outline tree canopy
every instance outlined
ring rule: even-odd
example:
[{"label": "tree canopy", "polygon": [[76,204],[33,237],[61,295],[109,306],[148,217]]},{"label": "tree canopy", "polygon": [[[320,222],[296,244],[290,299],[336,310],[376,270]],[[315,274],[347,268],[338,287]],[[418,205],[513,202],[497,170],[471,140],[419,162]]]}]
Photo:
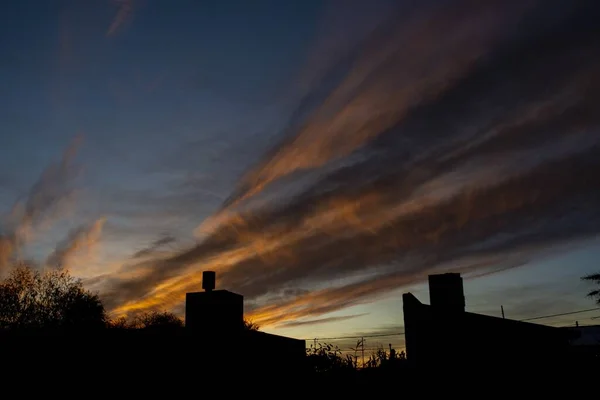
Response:
[{"label": "tree canopy", "polygon": [[84,289],[81,281],[71,277],[67,271],[61,270],[49,270],[41,271],[23,264],[14,268],[4,280],[0,281],[0,330],[31,329],[38,329],[95,328],[104,327],[107,319],[104,307],[99,297]]},{"label": "tree canopy", "polygon": [[112,328],[127,329],[163,330],[168,329],[174,329],[183,328],[184,324],[183,320],[173,313],[165,311],[161,312],[155,311],[149,311],[137,315],[130,319],[123,317],[109,322],[108,326]]},{"label": "tree canopy", "polygon": [[588,296],[593,298],[599,306],[600,304],[600,273],[596,273],[594,274],[590,274],[583,277],[582,278],[583,280],[595,283],[598,287],[597,289],[591,290],[588,294]]},{"label": "tree canopy", "polygon": [[247,319],[244,319],[244,330],[251,331],[258,331],[259,329],[259,325],[252,321]]}]

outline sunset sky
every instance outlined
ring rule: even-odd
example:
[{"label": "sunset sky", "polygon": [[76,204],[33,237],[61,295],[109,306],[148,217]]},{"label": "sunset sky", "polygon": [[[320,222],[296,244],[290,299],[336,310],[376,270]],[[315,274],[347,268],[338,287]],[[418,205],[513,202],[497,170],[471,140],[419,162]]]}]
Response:
[{"label": "sunset sky", "polygon": [[[600,270],[600,45],[600,4],[594,1],[391,1],[97,0],[47,1],[7,1],[0,15],[0,273],[5,274],[17,260],[33,261],[42,268],[64,266],[100,295],[114,316],[156,309],[182,313],[185,292],[200,290],[202,269],[217,270],[218,287],[244,294],[247,312],[265,331],[303,338],[402,332],[402,292],[410,291],[428,303],[427,274],[445,270],[464,274],[468,310],[498,316],[502,304],[508,318],[522,319],[595,307],[585,293],[592,288],[579,277]],[[594,323],[599,311],[537,321],[555,325]],[[401,336],[381,339],[401,345]]]}]

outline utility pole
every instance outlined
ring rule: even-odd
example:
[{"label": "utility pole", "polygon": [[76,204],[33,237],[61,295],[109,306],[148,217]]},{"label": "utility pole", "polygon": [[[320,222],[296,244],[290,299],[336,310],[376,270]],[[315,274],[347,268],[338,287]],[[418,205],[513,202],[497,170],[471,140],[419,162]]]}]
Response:
[{"label": "utility pole", "polygon": [[503,306],[502,304],[501,307],[502,318],[505,319],[505,316]]}]

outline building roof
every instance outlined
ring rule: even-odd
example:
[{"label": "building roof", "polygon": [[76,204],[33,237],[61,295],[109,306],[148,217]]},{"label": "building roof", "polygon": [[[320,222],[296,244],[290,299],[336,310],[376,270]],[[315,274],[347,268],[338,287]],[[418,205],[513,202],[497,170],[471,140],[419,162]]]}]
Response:
[{"label": "building roof", "polygon": [[[515,334],[518,332],[523,339],[525,335],[530,338],[540,335],[540,337],[549,335],[558,338],[562,337],[567,338],[570,334],[559,328],[550,326],[515,320],[463,311],[458,313],[447,313],[446,311],[421,302],[411,293],[405,293],[403,300],[409,307],[420,309],[420,315],[426,315],[431,321],[451,319],[456,327],[459,325],[463,327],[467,327],[467,330],[477,330],[479,334],[486,335],[493,335],[510,332]],[[474,334],[477,332],[470,332]]]}]

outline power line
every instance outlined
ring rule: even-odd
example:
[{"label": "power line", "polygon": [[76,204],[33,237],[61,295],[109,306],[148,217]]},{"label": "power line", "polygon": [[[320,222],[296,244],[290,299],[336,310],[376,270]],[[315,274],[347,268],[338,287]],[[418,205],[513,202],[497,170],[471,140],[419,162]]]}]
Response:
[{"label": "power line", "polygon": [[598,310],[600,310],[600,308],[596,306],[596,308],[587,309],[574,311],[570,312],[561,313],[548,315],[534,317],[520,320],[521,321],[528,321],[542,319],[546,318],[562,316],[575,314],[593,311]]},{"label": "power line", "polygon": [[[347,336],[336,337],[318,338],[303,339],[309,341],[331,340],[354,339],[368,338],[387,337],[404,335],[406,332],[399,332],[397,333],[371,335]],[[521,321],[529,321],[542,319],[554,317],[570,315],[600,310],[600,306],[595,308],[585,309],[562,313],[546,315],[539,316],[518,320]]]},{"label": "power line", "polygon": [[317,338],[303,339],[308,341],[317,339],[318,340],[329,340],[350,339],[359,339],[366,338],[385,337],[403,335],[404,335],[404,332],[401,332],[397,333],[383,334],[373,335],[369,335],[351,336],[337,337],[321,338]]},{"label": "power line", "polygon": [[[377,347],[365,347],[364,351],[370,351],[385,350],[385,347],[381,346]],[[339,350],[343,353],[348,353],[355,352],[356,349],[350,348],[348,349],[341,349]],[[396,347],[398,348],[394,348],[394,350],[399,351],[404,351],[407,349],[404,347]],[[358,349],[361,350],[362,350],[362,348]]]},{"label": "power line", "polygon": [[572,325],[566,325],[559,327],[562,328],[576,328],[593,327],[597,327],[598,325],[593,324],[581,325],[581,324],[576,326]]}]

